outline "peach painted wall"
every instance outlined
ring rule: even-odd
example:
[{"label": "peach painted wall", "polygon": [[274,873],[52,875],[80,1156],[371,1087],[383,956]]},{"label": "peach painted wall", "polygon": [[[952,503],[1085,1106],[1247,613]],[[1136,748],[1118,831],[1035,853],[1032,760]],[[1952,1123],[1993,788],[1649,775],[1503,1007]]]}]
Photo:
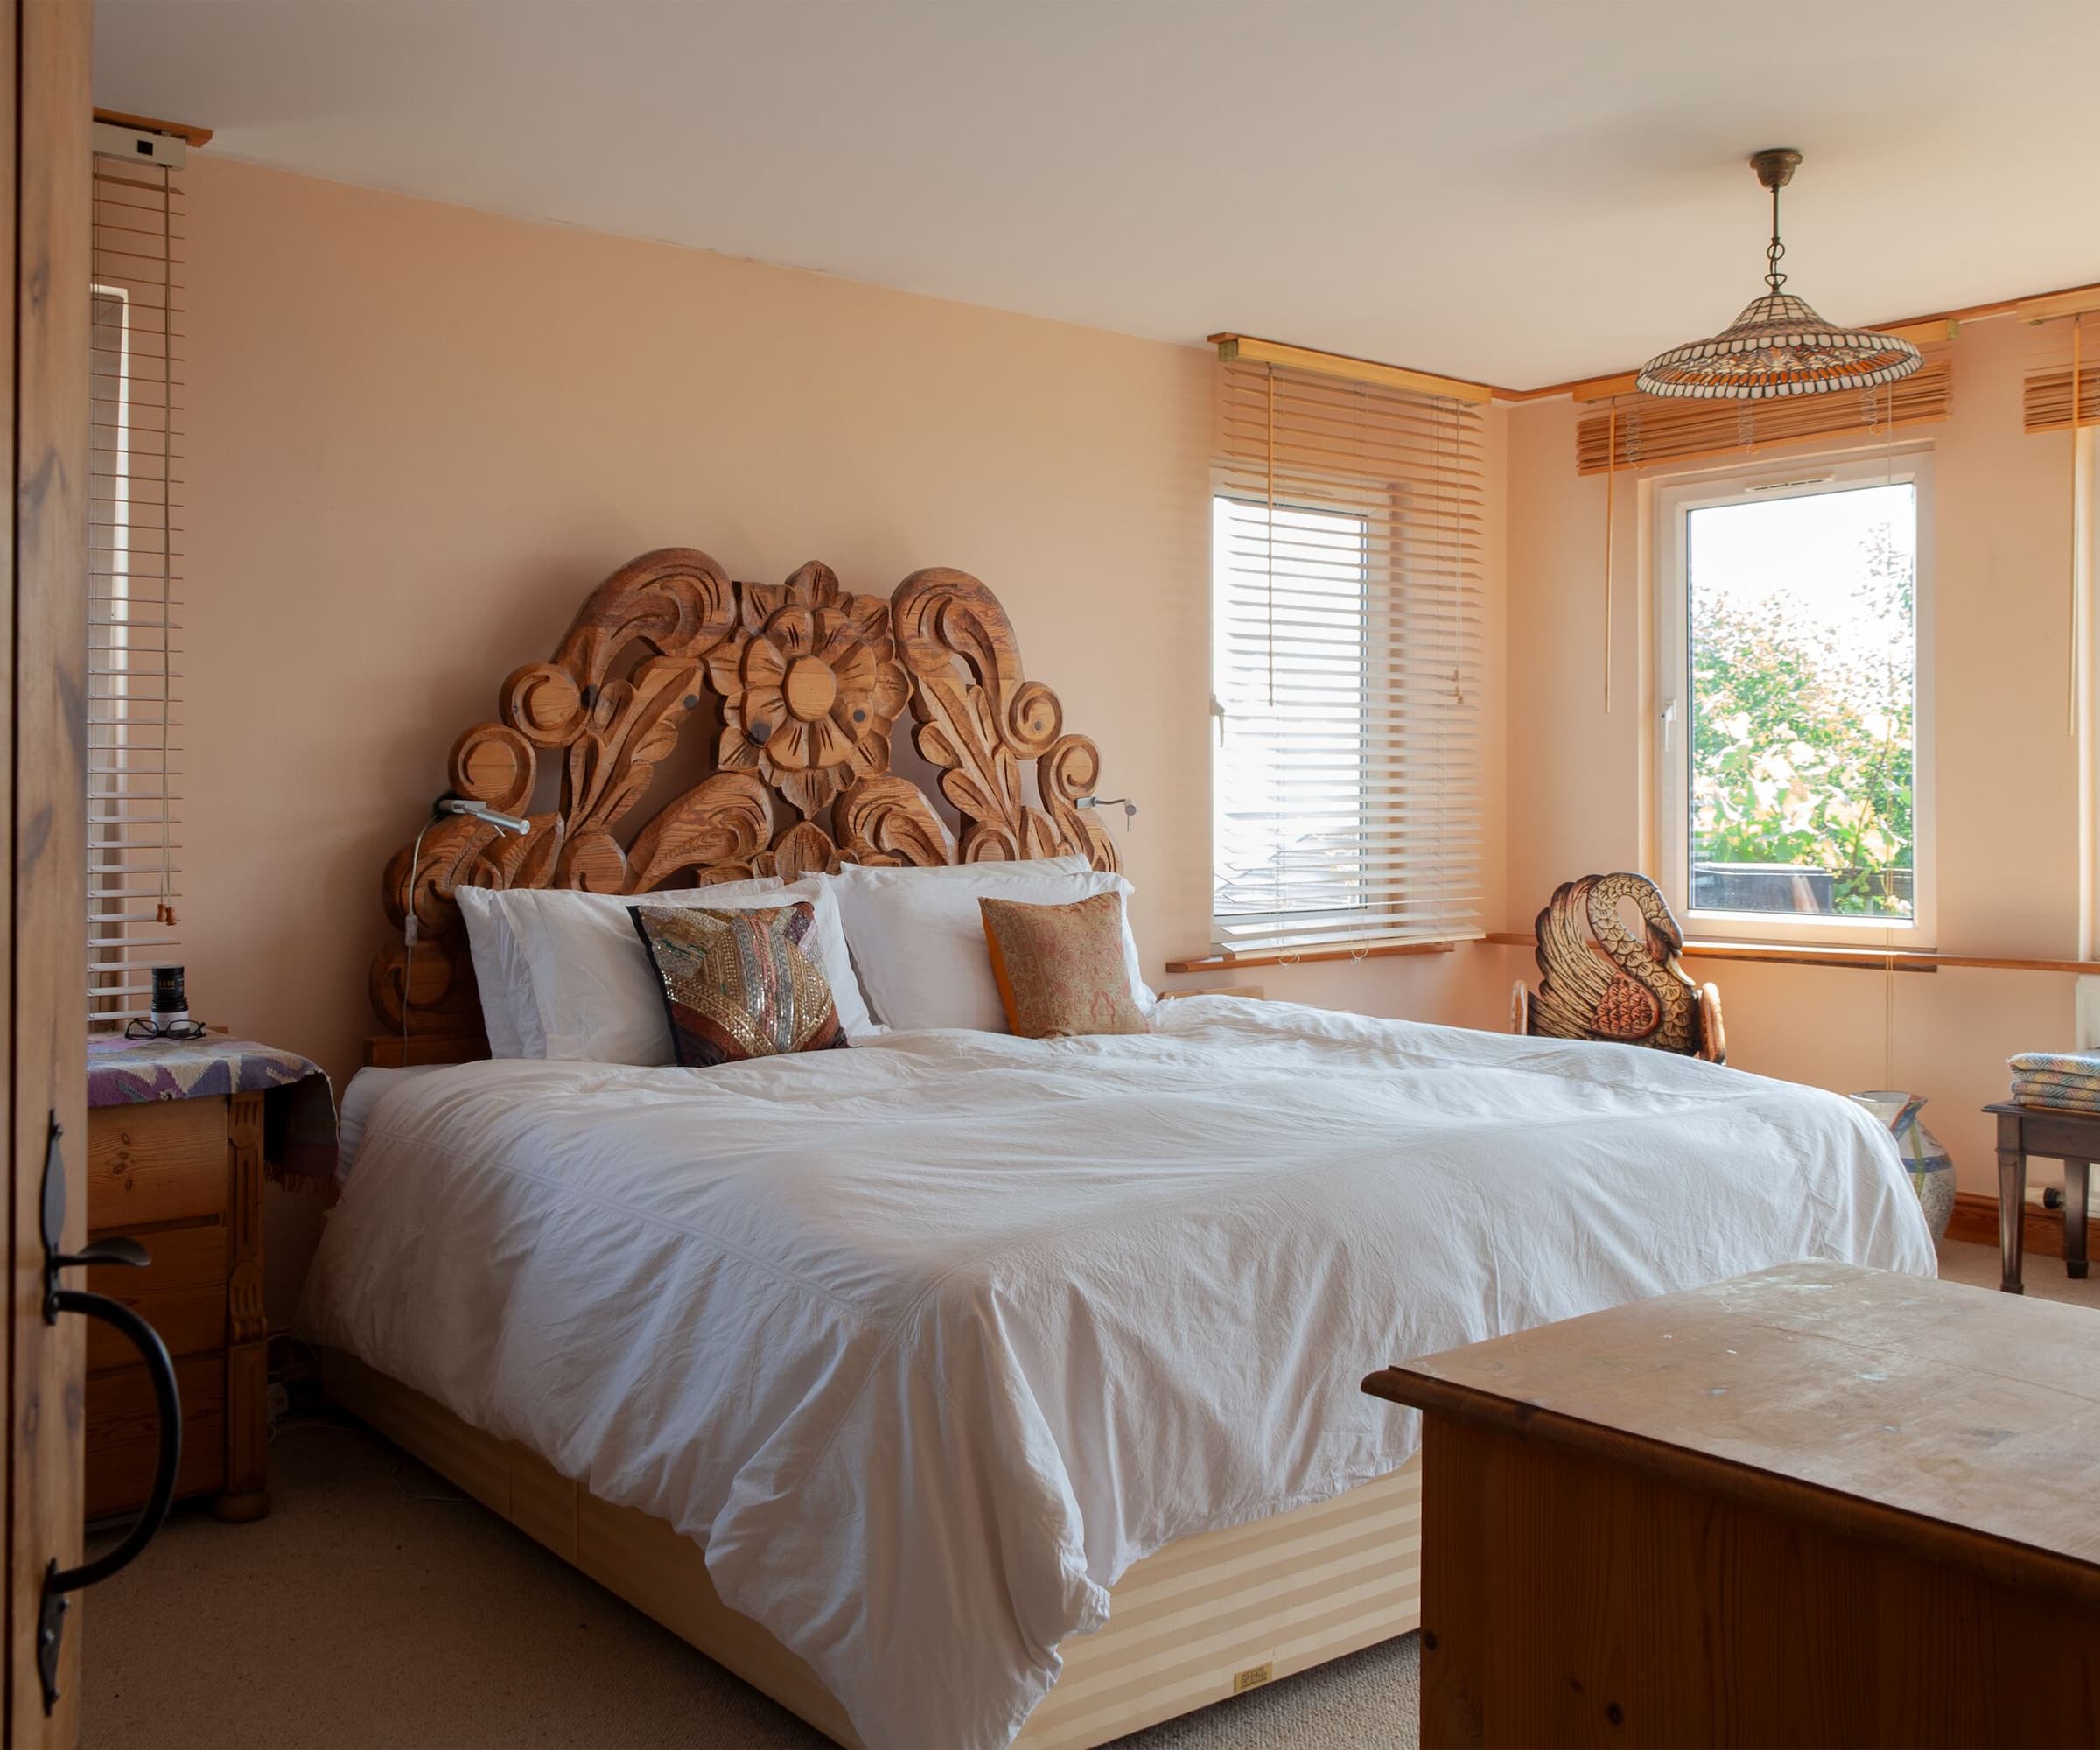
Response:
[{"label": "peach painted wall", "polygon": [[[2080,954],[2079,758],[2063,720],[2067,570],[2070,556],[2068,437],[2021,432],[2020,381],[2039,347],[2034,332],[2006,320],[1966,326],[1956,343],[1954,417],[1903,435],[1928,442],[1935,453],[1937,942],[1948,953],[2068,959]],[[1647,782],[1656,705],[1648,550],[1653,541],[1652,490],[1618,489],[1614,710],[1601,705],[1604,482],[1573,473],[1573,407],[1564,400],[1518,407],[1508,431],[1509,746],[1520,751],[1508,780],[1508,928],[1525,929],[1558,881],[1586,870],[1642,866],[1654,834]],[[2005,1056],[2019,1049],[2069,1048],[2076,980],[2062,975],[1976,970],[1895,975],[1708,962],[1691,970],[1721,984],[1732,1064],[1841,1090],[1896,1085],[1928,1096],[1928,1122],[1953,1151],[1964,1189],[1996,1194],[1992,1134],[1978,1108],[2006,1093]],[[1528,951],[1506,951],[1509,976],[1529,969]]]},{"label": "peach painted wall", "polygon": [[[548,654],[586,592],[626,557],[662,544],[703,546],[738,577],[775,581],[811,556],[830,563],[850,588],[886,593],[917,566],[954,564],[984,578],[1016,621],[1028,671],[1060,692],[1069,723],[1102,746],[1104,789],[1143,804],[1124,848],[1139,941],[1152,965],[1208,942],[1208,484],[1211,372],[1206,354],[796,272],[315,181],[200,155],[190,172],[187,771],[182,948],[198,1012],[314,1055],[343,1083],[369,1030],[365,966],[384,931],[378,876],[444,782],[444,756],[459,729],[493,713],[497,682],[516,665]],[[1449,956],[1242,974],[1278,998],[1492,1026],[1501,1009],[1499,952],[1465,948]],[[1488,587],[1488,918],[1502,916],[1502,613],[1498,550]],[[271,1310],[282,1321],[311,1249],[311,1207],[280,1198],[271,1206]],[[1502,415],[1491,418],[1492,528],[1501,529]]]}]

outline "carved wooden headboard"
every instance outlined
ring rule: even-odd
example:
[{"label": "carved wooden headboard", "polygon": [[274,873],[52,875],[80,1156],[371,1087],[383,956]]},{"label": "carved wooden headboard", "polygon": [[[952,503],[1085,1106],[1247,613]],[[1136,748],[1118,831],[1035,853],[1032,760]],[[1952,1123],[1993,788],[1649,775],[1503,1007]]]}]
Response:
[{"label": "carved wooden headboard", "polygon": [[[382,886],[395,937],[374,956],[369,993],[388,1040],[374,1041],[374,1061],[447,1060],[486,1051],[470,957],[452,892],[460,885],[631,892],[772,873],[789,878],[850,862],[921,864],[1082,853],[1103,870],[1117,866],[1113,842],[1079,800],[1095,789],[1100,757],[1090,738],[1064,733],[1060,704],[1047,686],[1025,679],[1012,625],[991,591],[967,573],[936,567],[909,575],[889,598],[846,592],[829,567],[811,562],[778,586],[732,581],[711,556],[693,549],[664,549],[634,559],[592,592],[550,661],[517,668],[500,689],[497,720],[469,726],[452,746],[448,779],[455,793],[531,821],[523,838],[466,816],[444,816],[388,860]],[[719,700],[721,726],[710,774],[638,822],[630,822],[691,718],[711,723],[710,696]],[[959,838],[919,786],[892,770],[892,730],[908,705],[917,748],[960,821]],[[548,812],[530,811],[546,761],[557,761],[558,791]],[[418,921],[412,951],[403,932],[411,906]]]}]

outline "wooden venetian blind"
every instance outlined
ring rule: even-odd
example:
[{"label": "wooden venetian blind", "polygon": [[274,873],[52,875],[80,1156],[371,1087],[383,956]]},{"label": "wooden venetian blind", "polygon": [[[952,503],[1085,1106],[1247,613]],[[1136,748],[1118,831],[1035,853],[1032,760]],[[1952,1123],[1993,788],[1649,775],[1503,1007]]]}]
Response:
[{"label": "wooden venetian blind", "polygon": [[1946,418],[1952,410],[1951,347],[1943,340],[1922,345],[1925,362],[1910,376],[1873,389],[1754,401],[1679,399],[1628,393],[1581,416],[1577,427],[1577,471],[1582,476],[1731,453],[1819,437],[1869,441],[1891,429]]},{"label": "wooden venetian blind", "polygon": [[1482,416],[1474,402],[1271,364],[1228,360],[1219,365],[1220,458],[1214,494],[1214,706],[1218,739],[1214,800],[1214,936],[1220,950],[1256,951],[1477,937],[1481,820],[1478,731]]},{"label": "wooden venetian blind", "polygon": [[88,977],[90,1019],[107,1025],[147,1011],[152,967],[173,950],[181,775],[179,578],[182,202],[178,172],[172,165],[102,149],[126,144],[98,127],[93,179],[92,423],[88,698]]},{"label": "wooden venetian blind", "polygon": [[2073,361],[2072,323],[2061,321],[2041,330],[2038,349],[2054,355],[2039,361],[2024,378],[2023,423],[2026,433],[2069,430],[2073,424],[2071,404],[2074,377],[2077,384],[2078,425],[2100,424],[2100,320],[2089,318],[2080,325],[2078,358]]}]

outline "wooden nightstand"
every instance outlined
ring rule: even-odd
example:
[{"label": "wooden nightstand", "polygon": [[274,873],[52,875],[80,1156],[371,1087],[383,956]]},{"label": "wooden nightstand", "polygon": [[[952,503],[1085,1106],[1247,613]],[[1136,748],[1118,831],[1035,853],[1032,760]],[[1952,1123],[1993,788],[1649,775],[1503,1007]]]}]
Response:
[{"label": "wooden nightstand", "polygon": [[[267,1379],[262,1254],[262,1093],[256,1092],[97,1106],[88,1111],[88,1237],[125,1233],[145,1243],[152,1261],[144,1270],[108,1266],[88,1270],[86,1286],[134,1307],[158,1329],[174,1360],[182,1404],[183,1451],[177,1495],[213,1494],[218,1517],[247,1522],[266,1515]],[[153,1477],[158,1437],[153,1394],[146,1371],[122,1337],[97,1324],[89,1328],[86,1391],[86,1514],[91,1522],[143,1507]]]}]

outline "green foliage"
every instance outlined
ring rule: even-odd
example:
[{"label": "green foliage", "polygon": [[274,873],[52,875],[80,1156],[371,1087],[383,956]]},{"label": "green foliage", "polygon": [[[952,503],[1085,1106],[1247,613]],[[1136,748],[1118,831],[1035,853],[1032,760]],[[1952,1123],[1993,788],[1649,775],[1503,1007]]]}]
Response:
[{"label": "green foliage", "polygon": [[1695,861],[1730,864],[1776,864],[1831,871],[1837,912],[1867,916],[1908,916],[1912,909],[1906,884],[1899,893],[1887,872],[1912,867],[1914,740],[1913,571],[1883,532],[1866,542],[1852,603],[1855,624],[1870,629],[1865,637],[1835,648],[1781,598],[1749,612],[1703,598],[1694,601],[1691,788]]}]

